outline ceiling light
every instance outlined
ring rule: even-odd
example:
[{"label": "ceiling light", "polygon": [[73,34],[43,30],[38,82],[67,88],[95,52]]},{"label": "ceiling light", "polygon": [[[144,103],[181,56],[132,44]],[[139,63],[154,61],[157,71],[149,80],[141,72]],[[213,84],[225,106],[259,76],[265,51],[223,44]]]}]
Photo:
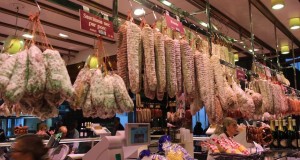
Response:
[{"label": "ceiling light", "polygon": [[283,8],[285,4],[284,5],[284,0],[271,0],[272,8],[272,9],[277,10],[282,9]]},{"label": "ceiling light", "polygon": [[168,6],[171,6],[172,5],[169,1],[165,0],[163,0],[162,3]]},{"label": "ceiling light", "polygon": [[235,63],[237,61],[239,61],[239,54],[237,53],[235,54],[234,55],[234,59]]},{"label": "ceiling light", "polygon": [[300,29],[300,17],[294,17],[296,18],[291,18],[289,19],[289,23],[290,29],[294,29],[292,30],[296,29]]},{"label": "ceiling light", "polygon": [[139,9],[135,9],[134,14],[134,15],[139,16],[143,14],[145,14],[145,13],[144,9],[143,9],[137,8]]},{"label": "ceiling light", "polygon": [[[254,51],[256,52],[260,50],[255,48]],[[249,49],[249,52],[252,52],[252,49]]]},{"label": "ceiling light", "polygon": [[289,52],[289,46],[287,45],[285,46],[281,46],[281,54],[288,54]]},{"label": "ceiling light", "polygon": [[68,38],[69,36],[65,34],[61,33],[59,33],[59,36],[63,38]]},{"label": "ceiling light", "polygon": [[208,24],[204,22],[200,22],[201,25],[205,27],[208,27]]},{"label": "ceiling light", "polygon": [[242,44],[245,42],[241,41],[238,43]]},{"label": "ceiling light", "polygon": [[26,33],[22,35],[23,37],[31,39],[33,38],[33,35]]}]

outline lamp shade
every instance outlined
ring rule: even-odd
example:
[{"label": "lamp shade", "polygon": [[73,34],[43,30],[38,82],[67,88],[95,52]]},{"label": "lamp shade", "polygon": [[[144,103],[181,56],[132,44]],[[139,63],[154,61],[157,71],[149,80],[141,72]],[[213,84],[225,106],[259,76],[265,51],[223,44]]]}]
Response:
[{"label": "lamp shade", "polygon": [[281,54],[288,54],[289,52],[289,46],[281,46]]},{"label": "lamp shade", "polygon": [[234,59],[235,63],[237,61],[239,61],[239,54],[235,53],[237,54],[234,54]]},{"label": "lamp shade", "polygon": [[300,27],[300,17],[296,17],[294,18],[290,18],[289,23],[290,29],[299,29]]},{"label": "lamp shade", "polygon": [[284,0],[271,0],[272,8],[272,9],[279,10],[277,9],[282,9],[284,6],[285,5]]}]

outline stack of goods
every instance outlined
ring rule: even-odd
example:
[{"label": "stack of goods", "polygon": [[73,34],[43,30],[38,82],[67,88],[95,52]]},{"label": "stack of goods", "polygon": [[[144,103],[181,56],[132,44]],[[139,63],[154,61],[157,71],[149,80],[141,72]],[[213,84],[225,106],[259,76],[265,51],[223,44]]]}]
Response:
[{"label": "stack of goods", "polygon": [[30,17],[34,27],[34,31],[38,30],[42,34],[40,39],[44,39],[48,49],[43,52],[35,45],[34,38],[30,42],[30,46],[26,49],[10,56],[2,56],[2,60],[6,57],[7,59],[1,62],[0,71],[1,69],[0,78],[0,94],[4,100],[4,103],[1,107],[1,111],[5,111],[5,115],[11,115],[13,111],[17,116],[21,113],[34,115],[43,120],[53,117],[57,117],[58,113],[57,107],[65,100],[69,99],[73,96],[74,92],[65,64],[58,51],[54,50],[49,44],[41,25],[38,14]]},{"label": "stack of goods", "polygon": [[262,145],[268,145],[272,143],[273,139],[272,132],[270,128],[265,126],[259,127],[248,126],[246,130],[246,136],[247,142],[252,143],[254,141]]},{"label": "stack of goods", "polygon": [[234,154],[249,155],[250,153],[244,146],[240,144],[233,140],[234,139],[221,137],[219,138],[213,138],[209,141],[205,141],[201,143],[201,146],[208,148],[209,148],[212,153],[219,153]]},{"label": "stack of goods", "polygon": [[18,127],[14,127],[14,135],[23,135],[28,133],[28,126],[16,126]]},{"label": "stack of goods", "polygon": [[149,108],[138,108],[136,111],[137,119],[137,123],[150,123],[151,121],[152,116],[151,113],[151,109]]},{"label": "stack of goods", "polygon": [[103,74],[100,69],[89,69],[86,65],[78,75],[74,84],[75,92],[72,103],[70,104],[72,109],[76,110],[77,109],[82,109],[84,117],[90,117],[111,118],[117,113],[129,112],[133,110],[134,104],[128,93],[124,82],[122,78],[115,74]]},{"label": "stack of goods", "polygon": [[297,97],[293,96],[289,97],[288,96],[288,100],[289,112],[290,114],[294,114],[299,115],[300,113],[300,101]]},{"label": "stack of goods", "polygon": [[[101,37],[99,37],[97,49],[95,55],[91,55],[87,60],[86,65],[82,68],[77,77],[75,81],[73,86],[75,90],[75,93],[73,97],[73,100],[70,105],[73,110],[82,109],[83,115],[85,117],[93,117],[91,118],[99,117],[104,119],[107,118],[112,118],[117,113],[131,112],[134,106],[133,102],[127,91],[126,86],[123,80],[119,75],[111,73],[107,70],[106,58],[102,61],[103,58],[100,58],[100,56],[105,56],[105,52]],[[95,59],[97,65],[93,65],[93,59]]]}]

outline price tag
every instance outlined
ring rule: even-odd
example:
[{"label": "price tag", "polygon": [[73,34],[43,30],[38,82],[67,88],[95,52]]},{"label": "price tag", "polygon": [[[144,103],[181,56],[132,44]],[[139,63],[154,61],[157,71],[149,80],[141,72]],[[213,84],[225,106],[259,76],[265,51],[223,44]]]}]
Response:
[{"label": "price tag", "polygon": [[103,19],[95,15],[82,10],[80,10],[80,25],[81,29],[94,33],[107,37],[113,39],[114,37],[113,24],[112,22],[105,19]]},{"label": "price tag", "polygon": [[181,22],[171,17],[167,14],[165,15],[167,27],[173,30],[175,30],[181,33],[185,33],[184,32],[183,26]]},{"label": "price tag", "polygon": [[236,71],[236,73],[237,79],[245,81],[243,80],[246,80],[245,73],[242,69],[237,68]]}]

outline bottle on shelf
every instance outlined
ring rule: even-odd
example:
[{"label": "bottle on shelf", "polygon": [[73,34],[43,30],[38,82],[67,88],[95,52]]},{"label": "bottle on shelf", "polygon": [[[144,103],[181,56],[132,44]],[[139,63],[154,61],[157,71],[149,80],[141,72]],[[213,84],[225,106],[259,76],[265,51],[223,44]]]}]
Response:
[{"label": "bottle on shelf", "polygon": [[278,148],[279,147],[278,138],[278,120],[275,120],[274,123],[274,131],[272,131],[273,141],[272,145],[274,148]]},{"label": "bottle on shelf", "polygon": [[281,148],[287,148],[287,138],[286,133],[284,127],[285,125],[286,127],[285,121],[284,121],[281,119],[279,119],[278,135],[277,137],[280,149]]},{"label": "bottle on shelf", "polygon": [[288,141],[288,146],[291,148],[296,149],[297,147],[297,140],[298,142],[297,138],[297,134],[293,127],[292,117],[288,117],[288,129],[287,133]]},{"label": "bottle on shelf", "polygon": [[270,147],[272,148],[276,148],[277,146],[274,145],[274,141],[276,140],[277,133],[275,131],[275,121],[274,120],[270,120],[270,128],[272,133],[273,139],[273,141]]}]

